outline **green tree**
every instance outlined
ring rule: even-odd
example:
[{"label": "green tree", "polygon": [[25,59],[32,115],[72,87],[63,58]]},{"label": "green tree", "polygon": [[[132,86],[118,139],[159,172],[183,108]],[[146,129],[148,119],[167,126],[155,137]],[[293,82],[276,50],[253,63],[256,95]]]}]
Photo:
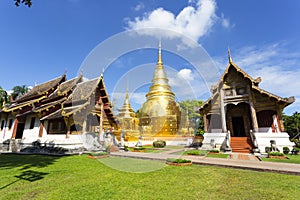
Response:
[{"label": "green tree", "polygon": [[299,112],[295,112],[290,116],[284,114],[283,117],[284,124],[285,130],[289,135],[291,139],[298,137],[299,137],[300,125],[300,114]]},{"label": "green tree", "polygon": [[6,104],[8,101],[8,95],[6,91],[0,86],[0,108],[2,108],[5,101]]},{"label": "green tree", "polygon": [[17,7],[21,5],[22,4],[24,4],[26,6],[31,7],[32,3],[32,1],[30,0],[14,0],[15,4]]},{"label": "green tree", "polygon": [[12,90],[14,91],[11,93],[11,96],[14,101],[15,100],[26,93],[28,91],[28,87],[27,89],[26,85],[21,85],[23,86],[14,86]]},{"label": "green tree", "polygon": [[204,132],[204,127],[203,118],[204,117],[200,116],[199,109],[203,102],[200,100],[188,100],[190,99],[183,101],[179,102],[181,108],[183,113],[184,112],[187,113],[188,111],[188,116],[189,120],[193,123],[193,126],[196,132],[196,134],[203,134]]}]

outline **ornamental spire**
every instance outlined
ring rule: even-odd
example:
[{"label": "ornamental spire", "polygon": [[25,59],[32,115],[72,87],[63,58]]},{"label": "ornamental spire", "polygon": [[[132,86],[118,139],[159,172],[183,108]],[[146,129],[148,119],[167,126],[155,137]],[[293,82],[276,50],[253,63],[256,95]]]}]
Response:
[{"label": "ornamental spire", "polygon": [[164,64],[162,63],[162,59],[161,46],[161,38],[159,41],[158,57],[158,61],[157,64],[160,65]]},{"label": "ornamental spire", "polygon": [[228,57],[229,63],[232,63],[233,62],[231,56],[230,52],[230,48],[228,46]]}]

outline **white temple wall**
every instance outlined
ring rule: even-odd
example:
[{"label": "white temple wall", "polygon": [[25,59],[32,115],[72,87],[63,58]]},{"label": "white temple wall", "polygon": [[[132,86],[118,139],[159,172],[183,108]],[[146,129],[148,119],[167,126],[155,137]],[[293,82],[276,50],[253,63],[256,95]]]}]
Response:
[{"label": "white temple wall", "polygon": [[271,146],[270,142],[271,140],[275,140],[276,144],[276,147],[280,150],[278,151],[283,152],[283,147],[287,147],[291,150],[293,149],[294,143],[290,142],[288,133],[285,132],[275,133],[258,132],[253,134],[255,135],[257,141],[258,147],[261,153],[264,153],[265,151],[265,147],[269,147]]},{"label": "white temple wall", "polygon": [[[8,117],[4,115],[1,115],[0,118],[0,126],[2,122],[4,119],[4,125],[3,129],[0,129],[0,142],[2,142],[8,139],[11,139],[13,131],[15,117],[10,114],[9,113]],[[11,127],[9,127],[10,123],[10,121],[12,122],[11,125]]]},{"label": "white temple wall", "polygon": [[[37,115],[35,114],[29,114],[31,115],[27,115],[25,119],[25,125],[23,133],[22,139],[24,143],[32,143],[32,142],[37,140],[38,139],[39,131],[40,121]],[[31,125],[32,118],[35,118],[34,123],[32,128]]]}]

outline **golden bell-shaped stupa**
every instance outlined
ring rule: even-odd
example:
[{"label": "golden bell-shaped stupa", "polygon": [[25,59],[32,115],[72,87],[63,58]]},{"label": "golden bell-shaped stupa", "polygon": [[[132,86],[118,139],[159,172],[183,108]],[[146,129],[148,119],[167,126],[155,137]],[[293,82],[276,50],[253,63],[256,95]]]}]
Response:
[{"label": "golden bell-shaped stupa", "polygon": [[161,41],[159,45],[158,55],[158,59],[156,67],[152,81],[152,85],[150,86],[149,91],[146,95],[146,102],[142,106],[140,110],[140,118],[139,124],[142,136],[175,136],[178,132],[180,121],[180,109],[179,105],[175,100],[175,95],[172,91],[167,78],[162,61]]}]

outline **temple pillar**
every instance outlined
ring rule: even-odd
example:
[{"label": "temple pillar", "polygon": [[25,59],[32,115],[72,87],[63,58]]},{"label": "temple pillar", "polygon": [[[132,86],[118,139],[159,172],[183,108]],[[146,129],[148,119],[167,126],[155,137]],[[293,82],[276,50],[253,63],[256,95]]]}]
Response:
[{"label": "temple pillar", "polygon": [[15,139],[17,131],[18,124],[18,120],[16,117],[14,124],[13,132],[12,133],[12,137],[10,138]]},{"label": "temple pillar", "polygon": [[103,132],[103,115],[104,109],[103,108],[103,104],[101,101],[100,108],[99,123],[99,134],[102,134]]},{"label": "temple pillar", "polygon": [[44,126],[42,121],[40,121],[39,132],[39,137],[42,137],[43,136],[43,132]]},{"label": "temple pillar", "polygon": [[280,132],[283,132],[284,130],[284,123],[282,119],[282,114],[283,108],[281,108],[279,107],[277,111],[278,115],[278,127]]},{"label": "temple pillar", "polygon": [[70,121],[68,117],[67,117],[63,120],[65,120],[66,126],[67,127],[66,138],[69,138],[71,133],[71,126]]},{"label": "temple pillar", "polygon": [[220,102],[221,112],[221,116],[222,130],[224,133],[227,132],[226,119],[226,115],[224,103],[224,92],[222,88],[220,90]]},{"label": "temple pillar", "polygon": [[250,110],[252,122],[253,130],[254,132],[258,132],[258,124],[257,120],[256,111],[254,107],[254,102],[253,104],[254,99],[253,99],[251,91],[249,86],[248,85],[247,90],[249,96],[249,100]]},{"label": "temple pillar", "polygon": [[203,116],[204,129],[205,133],[208,131],[207,122],[207,116],[205,113]]}]

